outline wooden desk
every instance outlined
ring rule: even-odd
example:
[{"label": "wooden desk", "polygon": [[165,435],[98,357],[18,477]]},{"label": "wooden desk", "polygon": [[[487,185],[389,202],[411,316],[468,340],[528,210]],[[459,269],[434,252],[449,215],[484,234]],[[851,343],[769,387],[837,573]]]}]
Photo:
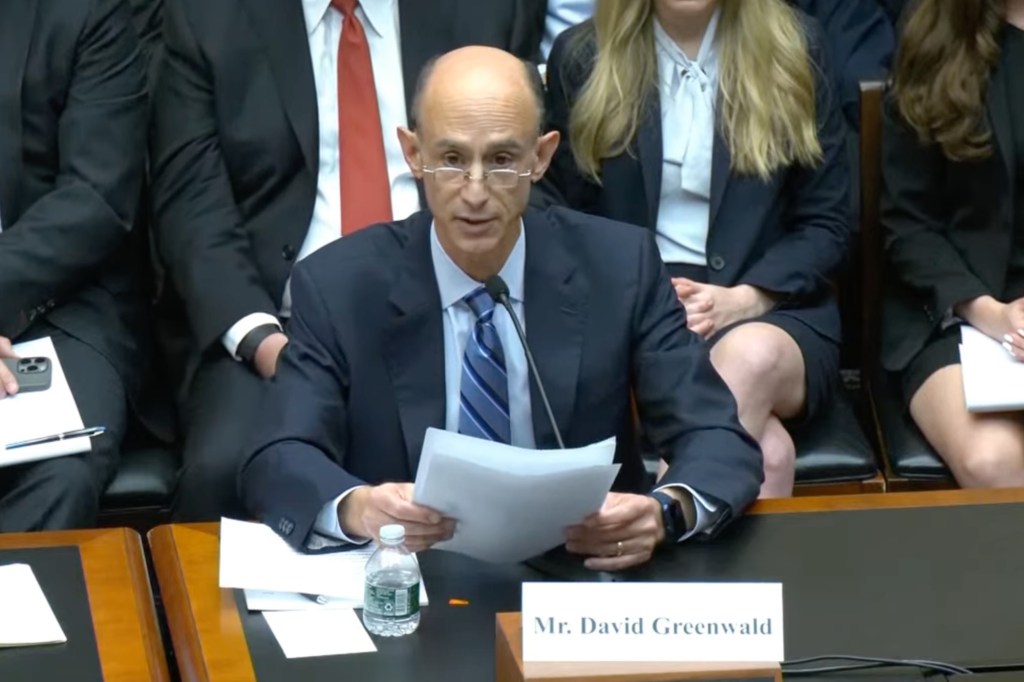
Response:
[{"label": "wooden desk", "polygon": [[134,531],[119,528],[109,529],[0,535],[0,550],[77,545],[80,552],[102,671],[106,682],[138,682],[144,680],[170,682],[140,536]]},{"label": "wooden desk", "polygon": [[[183,682],[255,682],[255,676],[232,591],[218,589],[219,556],[218,524],[189,524],[158,527],[149,534],[153,558]],[[959,490],[921,493],[880,494],[798,498],[758,502],[750,512],[759,514],[813,512],[858,509],[919,507],[1024,502],[1024,489],[1018,490]]]}]

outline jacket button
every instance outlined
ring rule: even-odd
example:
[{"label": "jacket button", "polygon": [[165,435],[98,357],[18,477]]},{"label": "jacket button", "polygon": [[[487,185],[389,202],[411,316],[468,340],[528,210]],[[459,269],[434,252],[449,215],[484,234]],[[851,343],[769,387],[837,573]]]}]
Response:
[{"label": "jacket button", "polygon": [[713,255],[709,261],[709,265],[712,270],[719,271],[723,270],[725,268],[726,262],[724,258],[719,255]]},{"label": "jacket button", "polygon": [[291,261],[295,259],[296,256],[296,252],[293,246],[287,244],[282,247],[281,255],[283,259],[287,261]]}]

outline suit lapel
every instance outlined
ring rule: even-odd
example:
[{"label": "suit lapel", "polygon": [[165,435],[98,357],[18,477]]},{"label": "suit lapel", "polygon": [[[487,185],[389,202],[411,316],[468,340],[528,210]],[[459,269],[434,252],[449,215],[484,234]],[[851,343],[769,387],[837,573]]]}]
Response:
[{"label": "suit lapel", "polygon": [[430,251],[430,232],[431,216],[425,212],[410,228],[409,238],[397,267],[398,273],[389,296],[394,314],[385,331],[385,355],[395,392],[411,476],[415,476],[426,429],[431,426],[444,429],[445,425],[445,355],[441,304]]},{"label": "suit lapel", "polygon": [[0,44],[4,54],[0,61],[0,217],[5,228],[13,225],[20,211],[18,204],[18,192],[22,166],[22,102],[21,95],[28,50],[34,31],[36,9],[34,0],[4,0],[0,5]]},{"label": "suit lapel", "polygon": [[654,92],[650,97],[637,134],[637,153],[642,173],[648,217],[647,225],[653,229],[656,225],[660,202],[663,156],[662,121],[658,93]]},{"label": "suit lapel", "polygon": [[318,141],[319,129],[316,94],[302,3],[296,0],[261,0],[254,2],[240,2],[250,16],[266,51],[281,101],[301,148],[308,168],[315,176],[318,172]]},{"label": "suit lapel", "polygon": [[[559,227],[551,222],[546,213],[530,210],[524,218],[526,233],[525,300],[526,333],[557,424],[567,443],[576,399],[587,315],[587,287],[562,241]],[[537,448],[558,447],[535,382],[531,379],[531,409]]]},{"label": "suit lapel", "polygon": [[709,233],[713,228],[720,209],[729,180],[731,164],[731,154],[722,136],[716,126],[712,160],[712,172],[710,194],[709,221]]},{"label": "suit lapel", "polygon": [[[993,77],[989,90],[989,100],[988,105],[990,124],[994,134],[997,154],[1003,161],[1007,175],[1009,188],[1015,188],[1015,150],[1009,99],[1006,84],[1008,78],[1020,76],[1010,74],[1007,65],[1003,64]],[[1012,205],[1012,201],[1007,202]]]}]

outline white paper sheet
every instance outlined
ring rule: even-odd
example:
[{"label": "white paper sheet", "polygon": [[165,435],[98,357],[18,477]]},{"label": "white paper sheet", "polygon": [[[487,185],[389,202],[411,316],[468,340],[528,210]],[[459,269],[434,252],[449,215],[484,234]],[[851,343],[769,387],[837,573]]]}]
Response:
[{"label": "white paper sheet", "polygon": [[5,451],[2,446],[15,442],[52,435],[85,427],[50,336],[40,339],[14,345],[15,352],[21,357],[40,356],[50,358],[52,365],[51,387],[44,391],[22,393],[0,400],[0,467],[85,452],[91,450],[91,439],[80,438]]},{"label": "white paper sheet", "polygon": [[1016,360],[1009,355],[999,342],[968,325],[961,325],[960,353],[963,375],[965,403],[969,412],[1014,411],[1024,409],[1024,363]]},{"label": "white paper sheet", "polygon": [[63,643],[67,641],[64,633],[51,608],[30,566],[25,564],[11,564],[0,567],[0,648]]},{"label": "white paper sheet", "polygon": [[[365,565],[375,548],[372,544],[344,552],[320,554],[304,554],[296,551],[266,525],[223,518],[221,524],[219,587],[245,589],[249,610],[289,610],[294,607],[309,611],[319,606],[305,598],[302,594],[322,595],[343,602],[346,608],[362,608],[365,583]],[[427,604],[426,591],[421,582],[421,604]],[[319,610],[336,610],[339,606],[329,604]],[[300,600],[307,603],[298,607]]]},{"label": "white paper sheet", "polygon": [[457,552],[490,562],[518,562],[538,555],[563,543],[564,531],[601,507],[620,468],[612,463],[616,440],[610,439],[586,448],[548,451],[528,450],[489,442],[437,429],[428,429],[415,483],[414,502],[432,508],[457,521],[455,536],[435,548]]},{"label": "white paper sheet", "polygon": [[355,612],[350,609],[346,610],[265,612],[263,615],[286,657],[290,659],[296,658],[376,652],[377,648]]}]

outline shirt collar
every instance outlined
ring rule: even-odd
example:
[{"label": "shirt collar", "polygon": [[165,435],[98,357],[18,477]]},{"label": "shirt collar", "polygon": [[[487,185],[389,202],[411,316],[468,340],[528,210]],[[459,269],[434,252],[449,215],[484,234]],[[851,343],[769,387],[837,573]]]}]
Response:
[{"label": "shirt collar", "polygon": [[[365,19],[364,28],[373,32],[379,37],[383,37],[383,28],[388,21],[394,21],[395,11],[395,0],[360,0],[358,5]],[[308,34],[312,34],[323,20],[331,4],[331,0],[302,0],[305,21]]]},{"label": "shirt collar", "polygon": [[716,7],[706,28],[696,60],[691,60],[686,54],[667,33],[655,16],[653,21],[655,41],[659,54],[671,61],[677,67],[672,71],[691,71],[695,68],[699,69],[707,75],[712,76],[715,60],[715,42],[721,9]]},{"label": "shirt collar", "polygon": [[[453,262],[441,244],[437,235],[436,226],[431,223],[431,254],[442,306],[444,310],[458,303],[470,293],[483,285],[469,276]],[[521,222],[519,236],[503,266],[498,274],[508,286],[510,299],[522,303],[524,299],[525,241],[525,229]]]}]

